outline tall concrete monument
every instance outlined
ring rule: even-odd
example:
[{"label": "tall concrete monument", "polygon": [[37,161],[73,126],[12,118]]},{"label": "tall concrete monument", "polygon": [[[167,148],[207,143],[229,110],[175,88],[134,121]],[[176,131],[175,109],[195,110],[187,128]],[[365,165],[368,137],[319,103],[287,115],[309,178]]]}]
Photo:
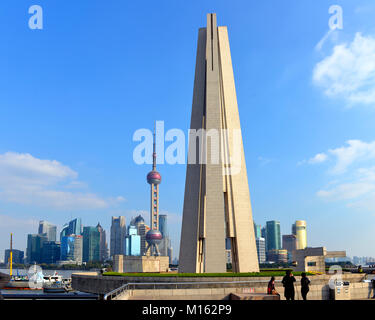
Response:
[{"label": "tall concrete monument", "polygon": [[[231,58],[227,31],[227,27],[217,27],[216,14],[207,14],[207,27],[199,29],[191,123],[189,137],[189,152],[186,179],[179,263],[179,272],[186,273],[205,273],[226,272],[226,248],[231,250],[232,266],[233,272],[255,272],[259,270],[247,175]],[[201,131],[208,133],[200,136],[196,133]],[[215,148],[215,132],[217,132],[217,143]]]}]

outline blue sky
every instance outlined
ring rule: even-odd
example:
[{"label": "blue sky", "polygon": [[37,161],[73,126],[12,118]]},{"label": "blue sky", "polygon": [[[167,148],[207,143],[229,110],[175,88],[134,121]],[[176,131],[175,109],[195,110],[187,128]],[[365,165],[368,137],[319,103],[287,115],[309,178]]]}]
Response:
[{"label": "blue sky", "polygon": [[[190,119],[198,28],[205,26],[206,12],[217,12],[218,24],[228,26],[254,219],[259,224],[264,225],[267,220],[280,220],[282,234],[290,233],[291,225],[297,218],[308,221],[308,246],[325,246],[330,250],[347,250],[348,255],[375,256],[373,241],[375,213],[375,58],[375,4],[371,0],[345,1],[280,0],[252,1],[111,1],[3,0],[0,9],[0,27],[2,40],[0,44],[0,260],[8,244],[10,231],[15,233],[15,247],[25,250],[27,233],[36,233],[39,219],[44,219],[61,226],[71,218],[81,217],[85,225],[96,225],[98,220],[109,233],[111,215],[124,215],[129,218],[141,212],[148,220],[149,200],[149,187],[145,181],[150,165],[136,165],[133,160],[133,150],[137,143],[132,141],[133,133],[140,128],[152,128],[155,120],[164,120],[166,129],[178,128],[188,132]],[[186,166],[165,164],[158,167],[163,179],[160,189],[160,210],[169,215],[169,227],[176,255],[178,248]],[[329,6],[339,4],[343,10],[343,29],[333,31],[321,42],[329,30]],[[32,30],[28,27],[29,7],[36,4],[43,8],[43,30]]]}]

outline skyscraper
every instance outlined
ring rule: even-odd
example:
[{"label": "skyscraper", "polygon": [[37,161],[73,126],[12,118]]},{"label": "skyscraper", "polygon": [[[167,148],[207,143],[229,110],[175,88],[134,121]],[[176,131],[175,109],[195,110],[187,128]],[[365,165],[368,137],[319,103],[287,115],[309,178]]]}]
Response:
[{"label": "skyscraper", "polygon": [[61,246],[60,259],[63,261],[69,261],[69,260],[73,261],[74,259],[74,247],[75,235],[72,235],[68,236],[63,236],[61,242]]},{"label": "skyscraper", "polygon": [[[168,232],[167,219],[167,215],[163,214],[162,214],[160,215],[159,216],[159,229],[163,237],[159,246],[160,254],[163,256],[169,256],[168,252],[171,251],[168,249],[171,249],[171,243]],[[170,262],[172,261],[170,258]]]},{"label": "skyscraper", "polygon": [[125,239],[125,255],[130,256],[140,256],[141,254],[141,237],[136,233],[138,233],[137,229],[134,225],[130,225],[128,228],[128,234]]},{"label": "skyscraper", "polygon": [[164,238],[169,236],[168,234],[167,219],[167,215],[163,214],[160,214],[159,217],[159,230]]},{"label": "skyscraper", "polygon": [[47,241],[43,243],[42,252],[42,256],[41,261],[42,263],[51,264],[55,264],[59,259],[60,261],[60,242],[52,241]]},{"label": "skyscraper", "polygon": [[[214,272],[226,272],[226,263],[227,259],[225,244],[226,238],[230,238],[231,244],[232,268],[234,272],[244,272],[259,271],[259,267],[253,225],[245,157],[243,147],[241,130],[227,30],[227,27],[217,27],[216,14],[207,14],[207,27],[199,29],[192,111],[189,138],[189,152],[186,176],[179,267],[179,272],[205,273]],[[210,141],[205,139],[210,136]],[[197,146],[197,137],[199,141]]]},{"label": "skyscraper", "polygon": [[100,261],[100,232],[99,232],[97,227],[85,226],[83,229],[83,262],[96,262]]},{"label": "skyscraper", "polygon": [[307,246],[307,238],[306,225],[306,221],[301,220],[297,220],[292,226],[292,233],[296,236],[297,240],[297,248],[298,250],[305,249]]},{"label": "skyscraper", "polygon": [[[24,263],[24,251],[19,250],[15,249],[12,249],[12,260],[14,264],[20,264]],[[10,258],[10,249],[6,249],[4,253],[4,263],[8,263]]]},{"label": "skyscraper", "polygon": [[255,238],[260,238],[262,237],[261,230],[261,225],[257,225],[254,221],[254,228]]},{"label": "skyscraper", "polygon": [[293,253],[297,248],[297,240],[296,236],[292,234],[293,235],[283,235],[282,238],[282,249],[287,250],[288,252],[288,261],[292,261],[292,257]]},{"label": "skyscraper", "polygon": [[62,240],[62,238],[69,235],[69,226],[68,224],[64,224],[60,232],[60,243]]},{"label": "skyscraper", "polygon": [[261,237],[257,238],[256,239],[256,244],[258,256],[258,259],[259,263],[265,263],[266,261],[266,254],[265,239]]},{"label": "skyscraper", "polygon": [[56,233],[57,227],[46,221],[43,220],[39,222],[39,225],[38,234],[46,234],[47,238],[47,241],[56,241]]},{"label": "skyscraper", "polygon": [[146,251],[146,247],[147,245],[146,240],[146,236],[147,232],[151,229],[145,224],[143,217],[140,215],[136,216],[138,217],[132,218],[130,225],[132,225],[136,227],[137,228],[137,232],[141,239],[141,255],[145,255]]},{"label": "skyscraper", "polygon": [[280,226],[280,222],[276,221],[269,221],[267,222],[266,223],[267,243],[267,251],[274,250],[280,250],[281,248],[281,239]]},{"label": "skyscraper", "polygon": [[68,235],[74,234],[75,235],[81,235],[82,233],[82,225],[81,218],[77,218],[75,219],[74,219],[69,222],[68,231]]},{"label": "skyscraper", "polygon": [[126,225],[125,218],[124,216],[120,216],[118,217],[112,217],[111,231],[110,236],[110,253],[111,257],[118,254],[124,254],[125,252],[124,248],[124,244],[126,233]]},{"label": "skyscraper", "polygon": [[98,223],[97,228],[100,234],[100,251],[99,255],[100,257],[100,261],[104,261],[108,259],[108,248],[106,238],[106,233],[105,231],[100,224],[101,223]]},{"label": "skyscraper", "polygon": [[45,234],[28,234],[27,243],[27,262],[31,264],[32,263],[41,263],[42,261],[42,251],[43,245],[47,240],[47,235]]}]

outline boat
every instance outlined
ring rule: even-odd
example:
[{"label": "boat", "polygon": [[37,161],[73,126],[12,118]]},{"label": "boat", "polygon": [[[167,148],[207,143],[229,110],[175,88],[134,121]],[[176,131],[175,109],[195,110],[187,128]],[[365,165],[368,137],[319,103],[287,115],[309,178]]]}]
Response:
[{"label": "boat", "polygon": [[63,293],[67,292],[67,291],[64,285],[60,284],[46,284],[48,285],[43,285],[43,292],[46,293]]},{"label": "boat", "polygon": [[61,275],[60,275],[55,271],[53,275],[48,275],[43,277],[43,292],[46,293],[63,293],[67,292],[65,282]]}]

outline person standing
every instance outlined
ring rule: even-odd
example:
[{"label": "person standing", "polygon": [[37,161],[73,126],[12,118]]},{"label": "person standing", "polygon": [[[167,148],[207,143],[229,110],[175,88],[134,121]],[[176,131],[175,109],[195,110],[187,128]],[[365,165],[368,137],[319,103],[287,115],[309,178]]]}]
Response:
[{"label": "person standing", "polygon": [[307,300],[307,294],[309,291],[309,287],[310,281],[306,275],[306,273],[304,272],[302,273],[301,284],[301,292],[303,300]]},{"label": "person standing", "polygon": [[295,300],[295,296],[294,283],[296,280],[291,271],[292,270],[287,270],[285,275],[282,281],[284,288],[284,295],[287,301],[288,300]]},{"label": "person standing", "polygon": [[373,292],[373,295],[372,299],[375,299],[375,277],[371,280]]}]

